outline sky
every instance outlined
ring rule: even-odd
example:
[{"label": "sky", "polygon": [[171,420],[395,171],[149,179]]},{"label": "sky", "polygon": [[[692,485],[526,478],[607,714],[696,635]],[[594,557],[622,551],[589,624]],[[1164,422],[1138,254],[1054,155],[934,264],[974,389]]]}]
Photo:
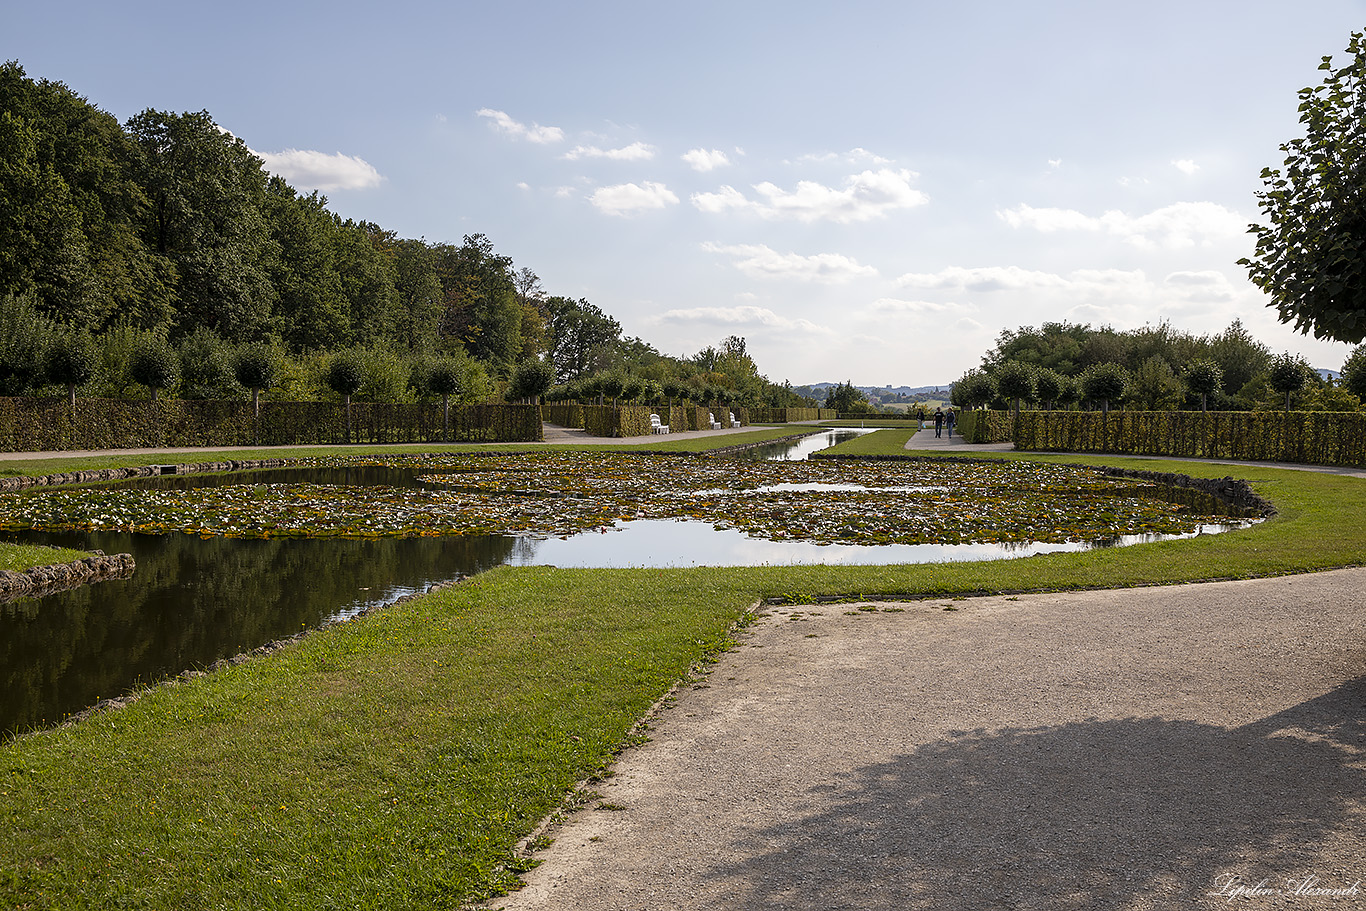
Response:
[{"label": "sky", "polygon": [[1252,253],[1262,168],[1282,163],[1281,144],[1301,136],[1296,92],[1323,80],[1317,66],[1366,24],[1366,0],[1155,0],[1142,4],[1010,0],[785,2],[521,2],[196,2],[0,0],[0,58],[20,61],[30,77],[62,82],[123,122],[143,110],[207,111],[298,189],[322,191],[337,214],[438,243],[481,233],[552,294],[587,299],[666,355],[687,356],[736,334],[769,380],[797,385],[848,380],[859,386],[945,385],[979,364],[1003,331],[1060,320],[1125,331],[1167,321],[1175,330],[1213,336],[1238,319],[1274,353],[1293,352],[1319,368],[1340,369],[1352,346],[1314,340],[1283,326],[1237,260]]}]

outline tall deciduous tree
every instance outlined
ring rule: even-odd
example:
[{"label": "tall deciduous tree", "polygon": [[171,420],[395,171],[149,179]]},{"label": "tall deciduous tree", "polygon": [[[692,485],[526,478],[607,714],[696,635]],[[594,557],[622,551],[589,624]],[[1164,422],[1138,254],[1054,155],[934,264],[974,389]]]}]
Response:
[{"label": "tall deciduous tree", "polygon": [[546,304],[550,319],[551,353],[559,381],[569,381],[596,370],[603,366],[605,351],[620,338],[620,324],[584,298],[576,300],[563,297],[547,298]]},{"label": "tall deciduous tree", "polygon": [[127,127],[141,150],[141,181],[150,201],[145,233],[149,247],[175,264],[178,273],[179,319],[184,327],[206,326],[230,341],[257,339],[269,326],[275,293],[268,271],[278,249],[262,214],[267,182],[262,163],[241,140],[221,129],[207,112],[177,114],[148,110],[128,120]]},{"label": "tall deciduous tree", "polygon": [[1282,168],[1265,168],[1261,175],[1265,188],[1256,195],[1269,224],[1250,227],[1257,237],[1255,255],[1241,260],[1253,282],[1269,294],[1281,322],[1292,323],[1297,331],[1340,341],[1359,342],[1366,338],[1366,133],[1361,126],[1366,120],[1366,38],[1354,31],[1348,45],[1349,63],[1334,69],[1331,56],[1324,56],[1319,69],[1326,73],[1322,84],[1299,90],[1299,112],[1305,135],[1280,146],[1286,155]]}]

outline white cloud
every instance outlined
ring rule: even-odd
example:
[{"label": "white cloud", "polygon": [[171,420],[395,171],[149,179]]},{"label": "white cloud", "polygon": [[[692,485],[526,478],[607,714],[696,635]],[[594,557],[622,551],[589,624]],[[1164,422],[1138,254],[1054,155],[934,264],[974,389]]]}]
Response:
[{"label": "white cloud", "polygon": [[1225,302],[1233,300],[1236,296],[1234,287],[1225,274],[1214,269],[1195,272],[1187,271],[1173,272],[1164,278],[1164,286],[1169,292],[1189,302]]},{"label": "white cloud", "polygon": [[1198,164],[1189,159],[1183,159],[1181,160],[1174,160],[1170,163],[1183,173],[1188,175],[1192,175],[1200,169]]},{"label": "white cloud", "polygon": [[750,199],[733,187],[723,186],[719,192],[694,194],[690,200],[700,211],[716,214],[732,209],[753,212],[766,219],[792,219],[803,222],[828,220],[843,224],[863,221],[885,216],[889,211],[919,206],[928,202],[928,196],[909,185],[918,175],[908,170],[865,171],[846,179],[842,188],[835,189],[810,181],[799,182],[795,191],[786,191],[767,181],[753,187],[761,199]]},{"label": "white cloud", "polygon": [[789,330],[826,335],[834,334],[832,330],[805,319],[793,319],[779,315],[767,308],[746,305],[726,308],[706,307],[668,310],[656,318],[656,323],[703,323],[730,326],[748,326],[761,327],[772,330]]},{"label": "white cloud", "polygon": [[640,185],[631,183],[599,188],[590,196],[590,202],[605,214],[624,216],[647,210],[661,209],[679,202],[679,198],[663,184],[647,181]]},{"label": "white cloud", "polygon": [[597,158],[620,161],[631,161],[652,160],[655,154],[655,148],[639,141],[628,146],[616,149],[603,149],[591,146],[579,146],[566,153],[563,158],[567,160],[577,160],[585,158]]},{"label": "white cloud", "polygon": [[837,162],[851,164],[869,163],[876,164],[890,164],[891,160],[875,154],[865,149],[858,147],[844,153],[829,152],[804,155],[797,159],[800,162],[809,162],[826,163]]},{"label": "white cloud", "polygon": [[892,298],[880,298],[872,304],[872,311],[883,314],[908,314],[918,316],[938,316],[974,310],[970,305],[966,307],[953,302],[939,302],[920,300],[904,300]]},{"label": "white cloud", "polygon": [[283,178],[297,188],[323,191],[367,189],[380,185],[384,179],[372,165],[360,158],[339,153],[331,154],[308,150],[286,149],[277,153],[256,153],[265,163],[267,169]]},{"label": "white cloud", "polygon": [[708,172],[718,168],[730,165],[730,158],[722,151],[716,150],[706,150],[700,148],[687,151],[681,158],[695,170],[701,172]]},{"label": "white cloud", "polygon": [[1246,231],[1246,220],[1235,212],[1213,202],[1180,202],[1156,210],[1145,215],[1133,216],[1117,210],[1108,211],[1099,216],[1089,216],[1075,210],[1051,208],[1036,208],[1023,204],[1013,209],[997,212],[998,216],[1013,228],[1027,228],[1046,233],[1069,230],[1111,234],[1139,247],[1160,246],[1173,249],[1197,246],[1210,246],[1215,242],[1243,235]]},{"label": "white cloud", "polygon": [[896,280],[897,286],[928,290],[983,293],[1002,292],[1047,292],[1053,295],[1069,295],[1087,297],[1111,297],[1145,292],[1149,284],[1142,271],[1104,270],[1077,270],[1065,276],[1053,273],[1009,267],[950,267],[935,273],[907,273]]},{"label": "white cloud", "polygon": [[874,267],[860,265],[857,261],[839,254],[820,254],[805,256],[793,253],[781,254],[764,245],[738,245],[724,246],[706,242],[702,248],[708,252],[724,254],[735,258],[735,267],[750,278],[783,278],[827,284],[838,284],[861,278],[876,277],[877,271]]},{"label": "white cloud", "polygon": [[1059,159],[1048,159],[1048,164],[1050,168],[1057,169],[1061,167],[1062,163],[1062,159],[1058,158]]},{"label": "white cloud", "polygon": [[512,119],[508,114],[497,110],[485,108],[476,112],[477,116],[490,118],[497,129],[516,138],[539,144],[547,144],[562,141],[564,137],[563,131],[557,127],[543,127],[534,123],[528,126]]}]

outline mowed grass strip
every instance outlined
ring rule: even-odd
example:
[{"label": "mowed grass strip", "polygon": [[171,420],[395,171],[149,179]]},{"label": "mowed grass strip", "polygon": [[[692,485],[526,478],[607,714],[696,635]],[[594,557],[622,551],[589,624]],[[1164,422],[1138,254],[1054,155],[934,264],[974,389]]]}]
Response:
[{"label": "mowed grass strip", "polygon": [[1279,508],[1277,516],[1246,531],[1116,549],[990,562],[871,567],[778,567],[613,571],[506,568],[310,636],[276,655],[154,691],[127,708],[100,713],[74,726],[20,737],[0,748],[0,906],[24,908],[422,908],[458,906],[515,885],[515,845],[583,778],[600,769],[625,742],[634,722],[692,666],[723,649],[730,626],[759,598],[877,598],[1126,586],[1293,573],[1366,563],[1366,499],[1361,479],[1292,470],[1129,459],[1064,457],[1071,461],[1244,478]]}]

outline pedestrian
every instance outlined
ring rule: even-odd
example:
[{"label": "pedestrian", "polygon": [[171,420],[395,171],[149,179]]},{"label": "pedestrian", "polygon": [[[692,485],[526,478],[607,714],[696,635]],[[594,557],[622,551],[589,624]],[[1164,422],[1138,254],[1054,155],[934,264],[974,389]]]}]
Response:
[{"label": "pedestrian", "polygon": [[945,419],[948,437],[952,437],[955,420],[955,413],[951,407],[945,415]]},{"label": "pedestrian", "polygon": [[944,416],[942,408],[937,407],[935,413],[934,418],[935,434],[936,438],[940,438],[942,435],[942,431],[944,420]]}]

